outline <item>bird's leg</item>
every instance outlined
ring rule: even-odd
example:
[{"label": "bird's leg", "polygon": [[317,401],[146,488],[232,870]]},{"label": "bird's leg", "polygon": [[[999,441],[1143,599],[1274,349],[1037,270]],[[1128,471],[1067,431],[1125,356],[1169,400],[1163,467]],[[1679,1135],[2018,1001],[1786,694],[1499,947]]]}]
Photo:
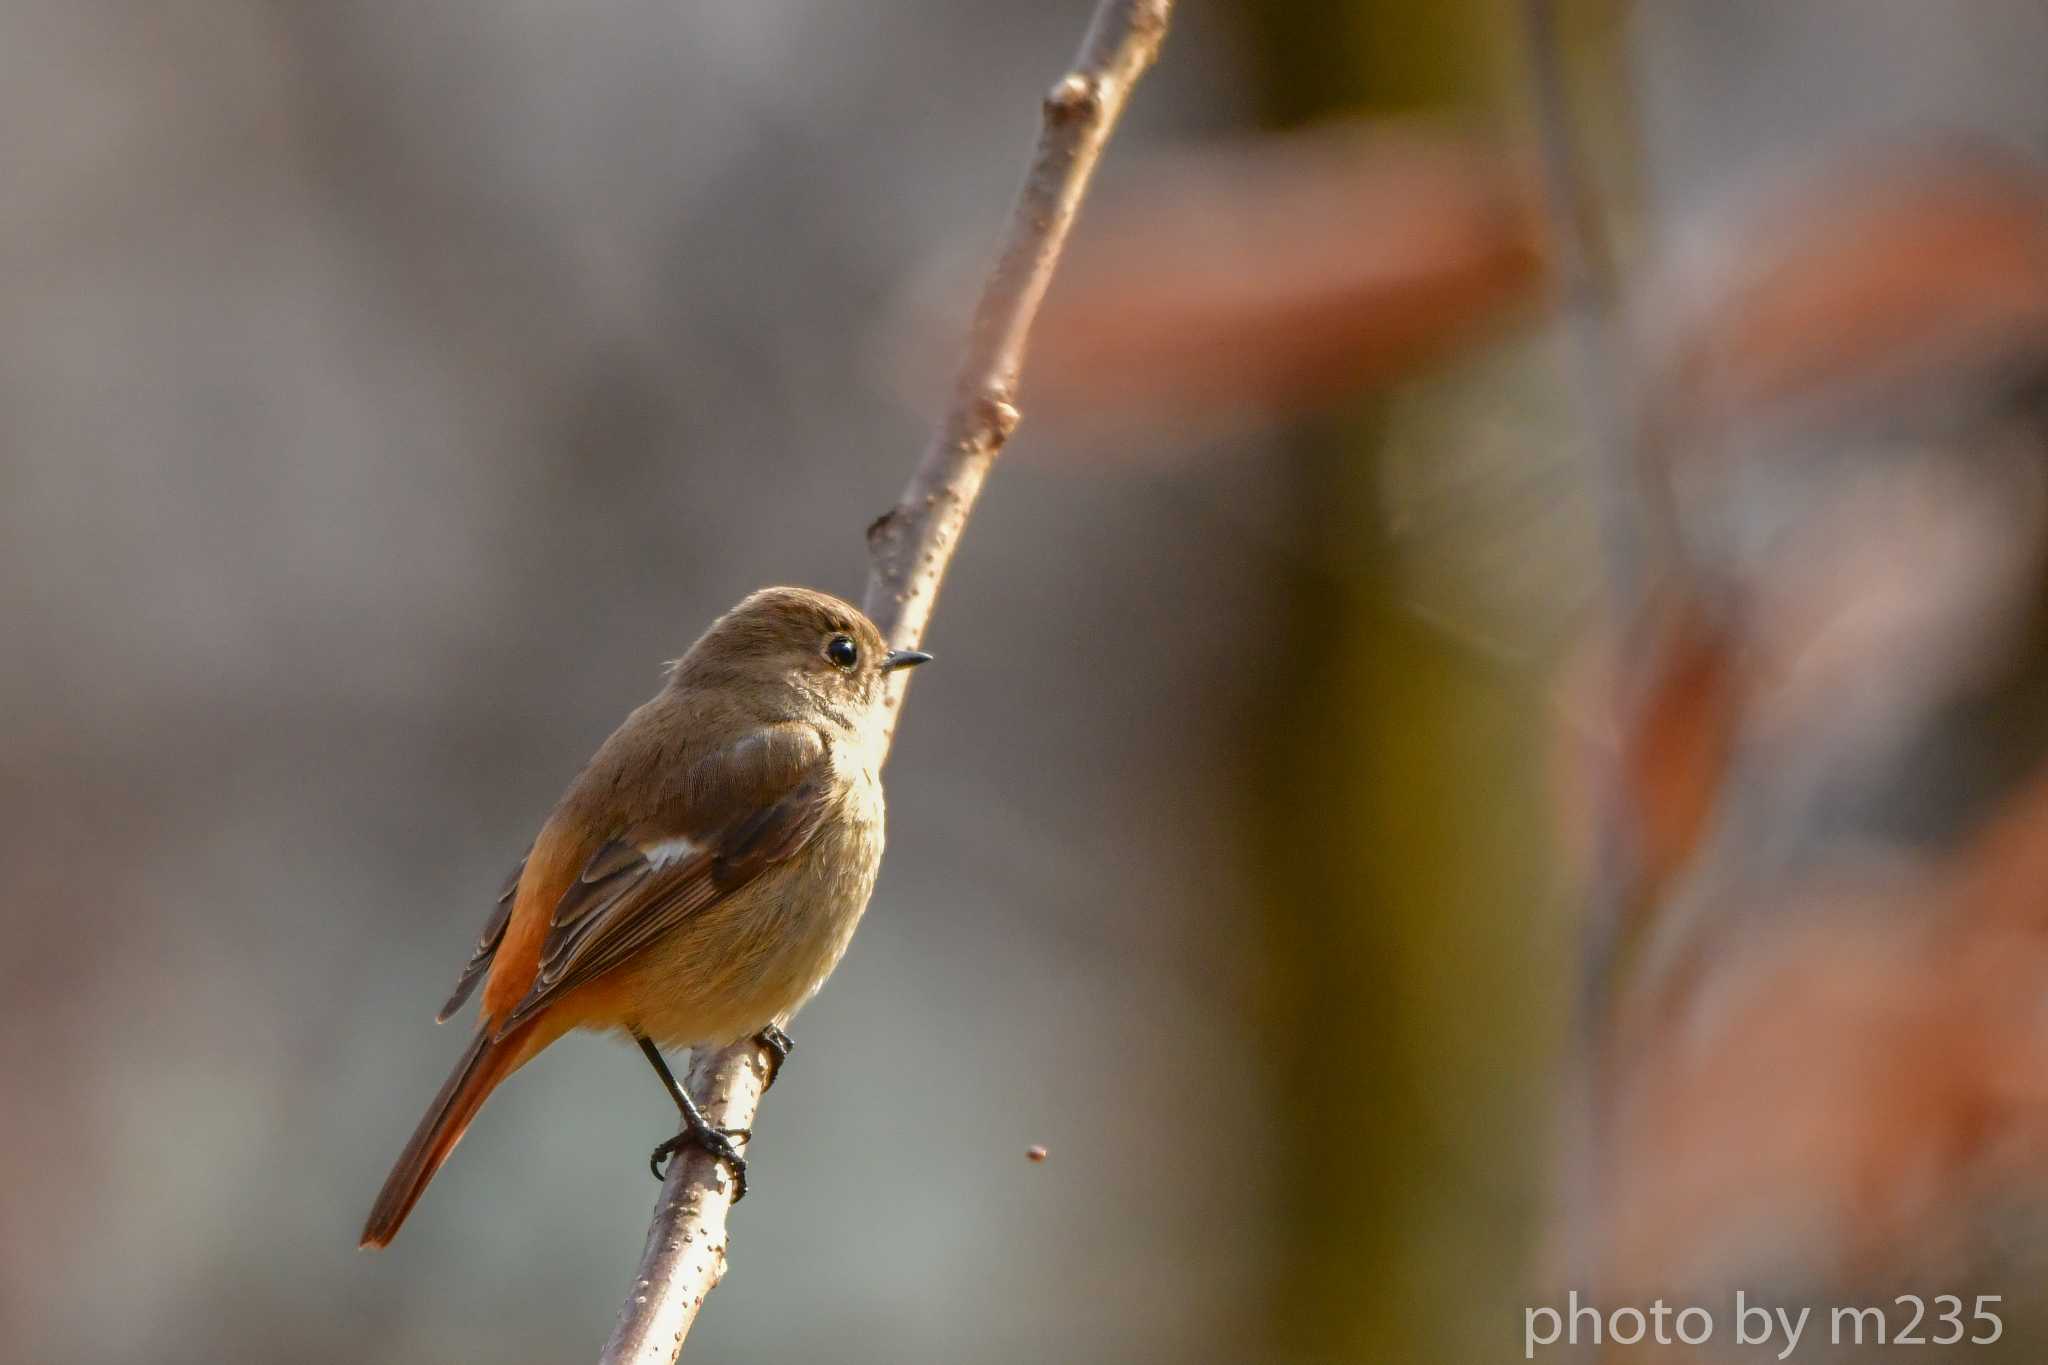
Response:
[{"label": "bird's leg", "polygon": [[755,1041],[770,1053],[763,1085],[763,1093],[775,1083],[781,1068],[795,1047],[793,1039],[780,1027],[771,1023],[755,1035]]},{"label": "bird's leg", "polygon": [[734,1204],[744,1198],[747,1190],[747,1164],[731,1140],[752,1136],[747,1130],[723,1130],[712,1126],[676,1079],[659,1050],[648,1037],[636,1035],[636,1040],[680,1112],[684,1123],[682,1131],[655,1148],[649,1158],[650,1169],[657,1180],[665,1179],[664,1163],[692,1144],[728,1164],[734,1175]]}]

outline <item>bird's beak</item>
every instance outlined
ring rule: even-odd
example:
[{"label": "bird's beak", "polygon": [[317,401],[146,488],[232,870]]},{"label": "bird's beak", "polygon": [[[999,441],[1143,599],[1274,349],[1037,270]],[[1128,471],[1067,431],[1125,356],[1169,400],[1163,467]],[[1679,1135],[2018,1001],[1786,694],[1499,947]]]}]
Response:
[{"label": "bird's beak", "polygon": [[887,673],[929,662],[934,657],[928,653],[917,650],[896,650],[886,655],[880,665],[880,672]]}]

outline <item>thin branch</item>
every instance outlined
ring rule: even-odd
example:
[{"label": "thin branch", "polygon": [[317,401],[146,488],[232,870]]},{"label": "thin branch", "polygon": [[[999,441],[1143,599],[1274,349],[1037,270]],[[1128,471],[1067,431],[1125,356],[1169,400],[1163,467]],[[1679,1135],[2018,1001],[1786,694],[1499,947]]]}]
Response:
[{"label": "thin branch", "polygon": [[[979,302],[949,412],[897,505],[868,529],[872,571],[863,607],[896,648],[915,647],[921,639],[948,564],[990,465],[1017,424],[1016,393],[1030,331],[1098,159],[1135,83],[1154,60],[1167,28],[1173,0],[1103,0],[1073,68],[1046,96],[1042,133],[1001,250]],[[890,704],[901,706],[900,684]]]},{"label": "thin branch", "polygon": [[1559,307],[1569,338],[1581,412],[1592,434],[1600,464],[1600,511],[1610,591],[1623,599],[1643,586],[1649,559],[1670,548],[1664,542],[1674,531],[1665,491],[1645,475],[1630,430],[1626,407],[1628,367],[1614,336],[1617,290],[1614,256],[1570,108],[1557,0],[1525,0],[1523,14],[1545,197],[1553,227],[1552,243]]},{"label": "thin branch", "polygon": [[[1676,514],[1667,485],[1647,467],[1631,428],[1632,373],[1615,333],[1619,306],[1616,263],[1570,108],[1558,0],[1523,0],[1522,13],[1549,220],[1559,309],[1566,330],[1580,410],[1594,444],[1599,531],[1603,542],[1606,630],[1617,658],[1606,701],[1625,711],[1621,652],[1643,599],[1658,577],[1681,568]],[[1572,1024],[1560,1116],[1561,1271],[1571,1283],[1585,1284],[1603,1258],[1595,1239],[1606,1156],[1605,1116],[1609,1099],[1605,1045],[1623,909],[1638,882],[1639,841],[1615,756],[1593,773],[1597,844],[1578,937]]]},{"label": "thin branch", "polygon": [[[948,412],[897,504],[867,530],[871,569],[863,607],[894,648],[912,648],[920,643],[947,568],[990,468],[1019,421],[1016,396],[1031,328],[1098,160],[1136,82],[1154,61],[1167,29],[1173,0],[1102,0],[1071,72],[1055,84],[1045,100],[1042,131],[1002,246],[980,299]],[[731,1183],[723,1165],[692,1150],[674,1160],[653,1217],[635,1285],[601,1357],[601,1365],[664,1365],[675,1360],[704,1300],[725,1273]],[[723,1129],[751,1128],[766,1073],[766,1057],[751,1041],[696,1060],[687,1083],[709,1121]],[[900,673],[889,702],[891,735],[908,678]]]}]

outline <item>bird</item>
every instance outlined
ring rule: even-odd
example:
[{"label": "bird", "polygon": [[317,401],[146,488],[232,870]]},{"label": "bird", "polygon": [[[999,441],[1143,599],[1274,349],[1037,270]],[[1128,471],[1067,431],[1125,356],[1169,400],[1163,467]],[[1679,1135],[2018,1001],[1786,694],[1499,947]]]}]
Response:
[{"label": "bird", "polygon": [[752,1035],[770,1051],[770,1083],[791,1046],[784,1028],[840,961],[870,897],[884,847],[884,802],[879,770],[886,749],[891,675],[931,660],[921,649],[893,649],[861,610],[829,594],[794,586],[754,591],[714,622],[667,671],[662,687],[611,734],[565,791],[512,874],[436,1022],[452,1018],[481,985],[476,1032],[393,1166],[361,1231],[363,1249],[388,1245],[491,1093],[527,1061],[574,1029],[617,1032],[637,1043],[680,1112],[682,1129],[649,1157],[658,1177],[664,1161],[693,1143],[729,1165],[737,1199],[746,1191],[746,1165],[728,1133],[712,1127],[677,1082],[661,1049],[723,1047]]}]

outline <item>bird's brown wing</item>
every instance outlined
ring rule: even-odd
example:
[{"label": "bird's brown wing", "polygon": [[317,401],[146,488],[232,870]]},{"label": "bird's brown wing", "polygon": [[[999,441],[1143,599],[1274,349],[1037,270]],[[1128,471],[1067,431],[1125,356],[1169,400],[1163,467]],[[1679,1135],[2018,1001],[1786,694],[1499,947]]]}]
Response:
[{"label": "bird's brown wing", "polygon": [[528,859],[523,856],[503,885],[492,914],[488,920],[476,948],[464,968],[450,996],[436,1016],[436,1023],[444,1023],[462,1006],[488,971],[506,931],[517,889]]},{"label": "bird's brown wing", "polygon": [[539,970],[528,993],[498,1025],[500,1034],[517,1027],[562,994],[599,977],[691,915],[709,907],[803,849],[825,819],[833,795],[832,768],[822,736],[809,726],[783,725],[762,730],[698,761],[687,773],[674,816],[657,826],[637,829],[599,849],[555,906],[541,952]]}]

